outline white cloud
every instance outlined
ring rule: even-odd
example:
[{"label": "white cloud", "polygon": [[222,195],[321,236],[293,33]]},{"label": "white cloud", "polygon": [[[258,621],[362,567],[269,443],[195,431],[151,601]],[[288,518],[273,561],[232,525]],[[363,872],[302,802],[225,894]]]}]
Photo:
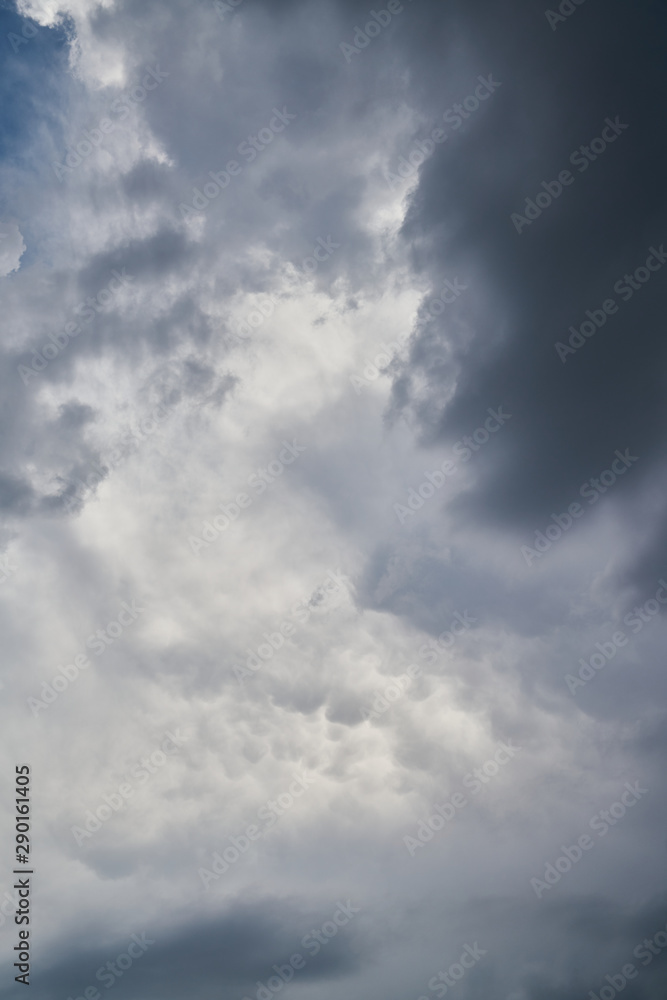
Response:
[{"label": "white cloud", "polygon": [[21,258],[26,249],[22,235],[17,224],[12,222],[0,222],[0,277],[4,277],[19,269]]}]

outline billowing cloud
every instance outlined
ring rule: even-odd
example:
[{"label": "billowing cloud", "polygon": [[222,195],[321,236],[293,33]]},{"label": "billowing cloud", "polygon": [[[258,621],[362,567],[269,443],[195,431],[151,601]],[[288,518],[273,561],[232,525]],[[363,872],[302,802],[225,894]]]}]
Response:
[{"label": "billowing cloud", "polygon": [[[7,664],[2,677],[6,844],[14,845],[14,764],[30,763],[35,873],[31,896],[30,981],[36,1000],[103,996],[268,999],[282,992],[328,1000],[339,996],[539,1000],[663,997],[666,905],[658,874],[664,864],[664,607],[667,600],[663,378],[664,192],[660,119],[664,97],[661,6],[564,2],[548,11],[525,1],[390,2],[373,8],[356,0],[187,2],[55,0],[0,13],[7,54],[0,139],[3,223],[0,478],[0,610]],[[7,996],[22,995],[13,965],[16,861],[4,857],[0,926]]]},{"label": "billowing cloud", "polygon": [[20,267],[21,258],[26,249],[19,227],[14,223],[0,223],[0,277],[5,277]]}]

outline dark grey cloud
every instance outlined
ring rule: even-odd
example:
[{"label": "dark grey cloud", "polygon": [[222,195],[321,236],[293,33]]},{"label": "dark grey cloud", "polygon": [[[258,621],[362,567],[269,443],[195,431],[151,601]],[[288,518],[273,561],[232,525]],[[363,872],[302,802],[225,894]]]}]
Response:
[{"label": "dark grey cloud", "polygon": [[[662,141],[654,127],[665,86],[662,66],[649,39],[660,31],[661,13],[656,7],[606,9],[602,15],[589,4],[554,34],[533,5],[515,4],[510,16],[478,3],[468,8],[469,35],[474,33],[477,65],[490,68],[501,83],[493,109],[472,118],[465,131],[424,165],[403,231],[418,267],[426,270],[434,280],[453,269],[481,284],[481,300],[467,309],[468,338],[453,349],[450,362],[456,373],[456,391],[444,406],[438,403],[438,374],[427,374],[428,357],[438,348],[418,335],[411,356],[415,367],[434,383],[432,394],[413,400],[400,381],[397,392],[414,407],[425,441],[457,438],[489,404],[500,398],[517,418],[503,443],[503,461],[483,474],[459,515],[526,527],[576,498],[580,484],[608,465],[616,448],[633,447],[643,458],[636,477],[620,485],[637,495],[659,457],[664,424],[660,373],[664,363],[663,343],[655,319],[663,291],[659,274],[625,305],[612,290],[616,280],[644,263],[650,247],[661,245],[665,208],[659,168]],[[574,169],[575,184],[518,235],[509,217],[569,165],[570,152],[600,134],[607,116],[630,126],[582,175]],[[619,302],[619,313],[563,365],[554,348],[555,341],[568,341],[568,326],[580,324],[610,296]],[[643,70],[638,74],[630,54],[643,51]],[[416,74],[428,77],[428,50]],[[447,318],[433,322],[446,336]]]},{"label": "dark grey cloud", "polygon": [[[175,932],[167,926],[148,929],[135,927],[109,941],[106,947],[79,944],[68,957],[53,956],[50,962],[43,962],[39,973],[44,985],[38,988],[39,1000],[52,1000],[65,994],[78,995],[93,986],[101,992],[114,987],[119,994],[131,1000],[157,990],[161,996],[177,998],[187,992],[198,1000],[211,1000],[215,997],[255,996],[259,985],[277,974],[272,966],[291,968],[295,982],[312,984],[324,979],[344,982],[359,966],[360,956],[350,950],[350,943],[361,934],[353,924],[356,914],[348,916],[350,900],[332,901],[328,908],[323,901],[317,909],[297,899],[258,898],[234,901],[225,912],[205,920],[193,918],[184,910],[180,916],[186,923]],[[320,943],[309,932],[318,930],[336,914],[341,923],[346,919],[350,927],[340,926],[335,937]],[[128,954],[135,959],[122,975],[118,976],[127,960],[122,957],[120,966],[115,965],[116,956]],[[12,997],[21,995],[19,984],[6,994]],[[296,953],[301,958],[291,967],[290,960]]]}]

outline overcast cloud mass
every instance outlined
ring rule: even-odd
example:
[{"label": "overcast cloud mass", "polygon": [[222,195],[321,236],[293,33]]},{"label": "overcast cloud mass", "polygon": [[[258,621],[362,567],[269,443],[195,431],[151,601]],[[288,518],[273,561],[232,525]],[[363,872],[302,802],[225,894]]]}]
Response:
[{"label": "overcast cloud mass", "polygon": [[[666,803],[667,409],[666,4],[661,0],[503,0],[216,0],[7,0],[0,10],[0,384],[0,612],[3,634],[0,997],[49,1000],[425,1000],[665,1000],[667,979]],[[30,765],[29,860],[16,858],[16,766]],[[29,925],[22,926],[17,870],[30,863]]]}]

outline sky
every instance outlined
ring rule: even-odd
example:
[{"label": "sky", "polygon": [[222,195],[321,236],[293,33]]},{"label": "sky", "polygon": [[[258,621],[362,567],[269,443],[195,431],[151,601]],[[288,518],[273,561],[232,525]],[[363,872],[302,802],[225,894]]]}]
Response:
[{"label": "sky", "polygon": [[[667,276],[665,0],[562,0],[548,9],[536,0],[394,0],[374,6],[354,0],[8,0],[0,5],[0,382],[0,523],[1,714],[0,997],[51,1000],[432,1000],[663,1000],[667,978],[665,615],[667,593],[665,284]],[[29,766],[29,936],[20,936],[16,844],[17,767]]]}]

